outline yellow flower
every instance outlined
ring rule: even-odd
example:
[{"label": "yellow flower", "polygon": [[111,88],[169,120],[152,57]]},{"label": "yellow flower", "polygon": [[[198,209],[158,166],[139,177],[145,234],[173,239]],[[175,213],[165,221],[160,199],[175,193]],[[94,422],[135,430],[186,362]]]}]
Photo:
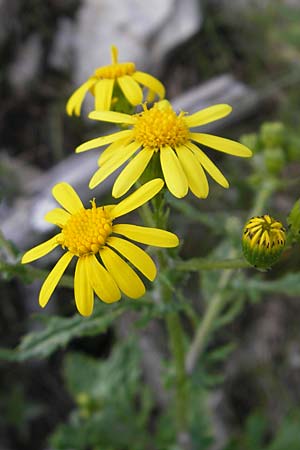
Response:
[{"label": "yellow flower", "polygon": [[149,111],[144,105],[144,111],[134,115],[129,115],[110,111],[90,113],[89,117],[93,119],[128,125],[128,129],[88,141],[77,147],[76,152],[81,152],[105,145],[110,144],[99,158],[99,168],[92,177],[89,187],[93,188],[104,180],[133,156],[134,156],[117,178],[114,184],[112,193],[113,197],[119,197],[126,193],[135,182],[139,179],[153,156],[158,152],[160,153],[160,164],[167,187],[174,196],[180,198],[186,196],[189,188],[198,198],[206,198],[209,191],[208,183],[204,169],[218,183],[225,188],[229,186],[227,180],[216,166],[203,151],[194,142],[234,156],[250,157],[252,153],[248,148],[237,142],[208,134],[191,132],[190,128],[205,124],[222,118],[228,115],[232,109],[229,105],[221,104],[209,107],[190,115],[184,113],[176,114],[168,101],[164,100],[156,103]]},{"label": "yellow flower", "polygon": [[74,114],[80,116],[81,106],[87,92],[90,91],[95,98],[95,110],[110,110],[114,96],[114,89],[119,88],[129,103],[134,106],[142,103],[143,99],[143,92],[141,86],[145,86],[148,90],[147,100],[152,102],[157,94],[161,100],[165,95],[165,89],[161,82],[151,75],[141,71],[137,71],[133,62],[128,62],[118,63],[118,51],[116,47],[112,45],[111,50],[111,54],[112,64],[97,68],[92,76],[74,92],[67,102],[66,110],[69,115]]},{"label": "yellow flower", "polygon": [[118,301],[121,296],[121,291],[130,298],[139,298],[145,294],[145,286],[140,278],[131,267],[132,265],[147,278],[153,282],[156,275],[156,268],[154,262],[146,252],[131,242],[133,240],[143,244],[161,247],[176,247],[179,242],[177,236],[167,231],[130,224],[114,224],[115,219],[137,208],[145,203],[159,192],[163,186],[163,180],[155,179],[142,186],[117,205],[97,206],[95,200],[91,200],[91,208],[85,209],[79,197],[72,187],[66,183],[60,183],[54,186],[52,191],[54,197],[63,208],[56,208],[46,214],[45,219],[59,227],[61,231],[50,239],[26,252],[22,259],[22,263],[28,263],[42,257],[60,245],[65,251],[45,280],[39,293],[39,302],[42,307],[46,305],[64,272],[75,255],[78,259],[76,264],[74,282],[74,292],[77,309],[84,316],[88,316],[93,312],[94,292],[103,302],[110,303]]},{"label": "yellow flower", "polygon": [[266,215],[251,218],[246,224],[243,232],[242,243],[244,255],[250,264],[260,268],[267,268],[273,265],[280,257],[284,248],[286,239],[285,236],[285,230],[281,222],[278,221],[267,214]]}]

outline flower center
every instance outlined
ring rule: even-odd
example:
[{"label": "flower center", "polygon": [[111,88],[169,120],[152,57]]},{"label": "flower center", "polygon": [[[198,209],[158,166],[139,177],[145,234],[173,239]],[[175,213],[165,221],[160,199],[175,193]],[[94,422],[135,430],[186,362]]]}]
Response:
[{"label": "flower center", "polygon": [[96,78],[101,79],[115,79],[121,77],[125,75],[132,75],[135,71],[135,64],[131,62],[126,62],[122,63],[117,63],[101,67],[95,70],[94,75]]},{"label": "flower center", "polygon": [[251,219],[246,226],[244,230],[244,239],[248,239],[252,248],[255,246],[274,249],[283,247],[285,243],[285,230],[281,222],[277,221],[268,215],[266,215],[259,217],[255,217]]},{"label": "flower center", "polygon": [[142,147],[147,147],[158,150],[163,146],[166,145],[173,147],[179,146],[185,143],[189,140],[189,129],[183,119],[183,113],[177,115],[170,105],[166,101],[162,101],[155,104],[154,107],[148,110],[146,108],[143,112],[136,116],[136,121],[133,130],[135,140],[141,143]]},{"label": "flower center", "polygon": [[92,206],[90,209],[83,209],[71,216],[62,229],[59,243],[63,248],[67,247],[69,251],[75,255],[80,256],[88,254],[96,254],[103,245],[105,245],[107,237],[112,233],[112,221],[108,214],[103,207],[97,207],[95,201],[96,200],[91,200]]}]

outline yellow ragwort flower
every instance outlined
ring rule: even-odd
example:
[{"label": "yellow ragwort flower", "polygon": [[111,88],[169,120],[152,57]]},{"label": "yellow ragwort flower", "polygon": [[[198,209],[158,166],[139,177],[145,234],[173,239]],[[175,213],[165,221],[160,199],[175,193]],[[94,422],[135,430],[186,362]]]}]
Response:
[{"label": "yellow ragwort flower", "polygon": [[114,95],[114,88],[117,86],[131,105],[135,106],[142,103],[143,99],[143,91],[141,86],[145,86],[148,90],[147,101],[153,101],[156,95],[161,99],[165,97],[165,88],[161,82],[151,75],[141,71],[137,71],[133,62],[128,62],[118,63],[118,51],[116,47],[112,45],[111,50],[111,54],[112,64],[97,68],[92,76],[74,92],[67,102],[66,110],[69,115],[73,114],[80,116],[81,106],[85,96],[89,90],[95,98],[95,110],[110,110]]},{"label": "yellow ragwort flower", "polygon": [[246,224],[243,231],[242,244],[244,255],[249,263],[259,268],[267,268],[272,266],[280,257],[284,248],[286,240],[285,235],[285,230],[281,222],[273,218],[267,214],[266,215],[251,218]]},{"label": "yellow ragwort flower", "polygon": [[203,133],[190,132],[190,128],[205,124],[222,118],[228,115],[232,109],[229,105],[221,104],[208,107],[189,116],[183,112],[176,114],[167,99],[156,103],[150,110],[144,106],[144,111],[138,114],[130,115],[110,111],[104,112],[92,112],[88,117],[98,120],[129,125],[127,129],[88,141],[77,147],[76,152],[81,152],[105,145],[110,144],[101,155],[99,159],[99,168],[92,177],[89,187],[93,188],[104,180],[133,156],[133,157],[117,178],[114,184],[112,193],[113,197],[119,197],[126,193],[130,188],[141,176],[154,154],[159,152],[161,168],[168,189],[175,197],[182,198],[187,194],[189,188],[198,198],[206,198],[209,191],[208,183],[204,168],[215,181],[225,188],[229,186],[228,182],[221,172],[203,151],[194,142],[234,156],[250,157],[252,153],[249,149],[240,143],[227,139]]},{"label": "yellow ragwort flower", "polygon": [[117,205],[97,206],[95,200],[91,200],[91,208],[85,209],[79,197],[72,187],[66,183],[60,183],[54,186],[52,191],[54,197],[63,208],[56,208],[46,214],[45,220],[56,225],[62,230],[50,239],[26,252],[22,259],[22,263],[28,263],[44,256],[59,245],[65,251],[45,280],[39,293],[39,302],[42,307],[46,305],[64,272],[75,255],[78,259],[76,264],[74,280],[74,292],[77,309],[84,316],[88,316],[93,312],[94,292],[103,302],[110,303],[120,300],[121,292],[131,298],[138,298],[145,294],[145,287],[141,279],[131,267],[132,265],[149,280],[153,281],[156,275],[156,268],[154,262],[146,252],[131,242],[133,240],[143,244],[161,247],[176,247],[179,242],[177,236],[167,231],[130,224],[114,224],[116,219],[144,204],[159,192],[165,183],[160,179],[155,179],[142,186]]}]

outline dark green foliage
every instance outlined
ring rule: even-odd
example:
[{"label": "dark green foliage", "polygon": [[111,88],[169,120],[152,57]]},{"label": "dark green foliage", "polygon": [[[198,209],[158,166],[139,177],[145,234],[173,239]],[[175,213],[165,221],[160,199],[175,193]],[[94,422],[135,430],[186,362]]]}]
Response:
[{"label": "dark green foliage", "polygon": [[147,386],[142,383],[139,365],[140,356],[134,340],[132,339],[127,342],[116,345],[109,359],[101,361],[79,353],[71,353],[67,355],[64,366],[64,375],[67,387],[78,406],[73,411],[67,424],[59,426],[50,439],[52,450],[86,450],[87,448],[117,450],[145,450],[146,442],[150,439],[147,429],[147,422],[152,406],[151,398]]}]

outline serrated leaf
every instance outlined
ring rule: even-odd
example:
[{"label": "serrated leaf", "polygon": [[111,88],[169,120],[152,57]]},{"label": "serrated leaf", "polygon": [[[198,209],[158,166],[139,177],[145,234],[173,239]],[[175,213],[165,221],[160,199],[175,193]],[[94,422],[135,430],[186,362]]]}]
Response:
[{"label": "serrated leaf", "polygon": [[226,344],[221,347],[211,351],[206,355],[206,360],[209,362],[216,362],[224,360],[236,349],[236,344],[232,342]]},{"label": "serrated leaf", "polygon": [[300,273],[289,273],[278,279],[274,280],[268,280],[256,278],[245,280],[236,278],[233,282],[232,286],[237,290],[247,292],[247,293],[251,292],[251,297],[252,295],[256,299],[264,293],[273,293],[286,295],[291,296],[300,296]]},{"label": "serrated leaf", "polygon": [[104,307],[99,304],[95,309],[92,316],[85,318],[77,314],[69,318],[62,318],[57,316],[45,317],[43,319],[45,326],[42,330],[32,332],[24,336],[19,346],[14,350],[1,350],[0,354],[0,358],[12,361],[21,361],[32,358],[45,358],[58,349],[65,347],[74,337],[92,336],[100,333],[106,331],[116,318],[121,315],[124,310],[123,306],[113,307]]}]

